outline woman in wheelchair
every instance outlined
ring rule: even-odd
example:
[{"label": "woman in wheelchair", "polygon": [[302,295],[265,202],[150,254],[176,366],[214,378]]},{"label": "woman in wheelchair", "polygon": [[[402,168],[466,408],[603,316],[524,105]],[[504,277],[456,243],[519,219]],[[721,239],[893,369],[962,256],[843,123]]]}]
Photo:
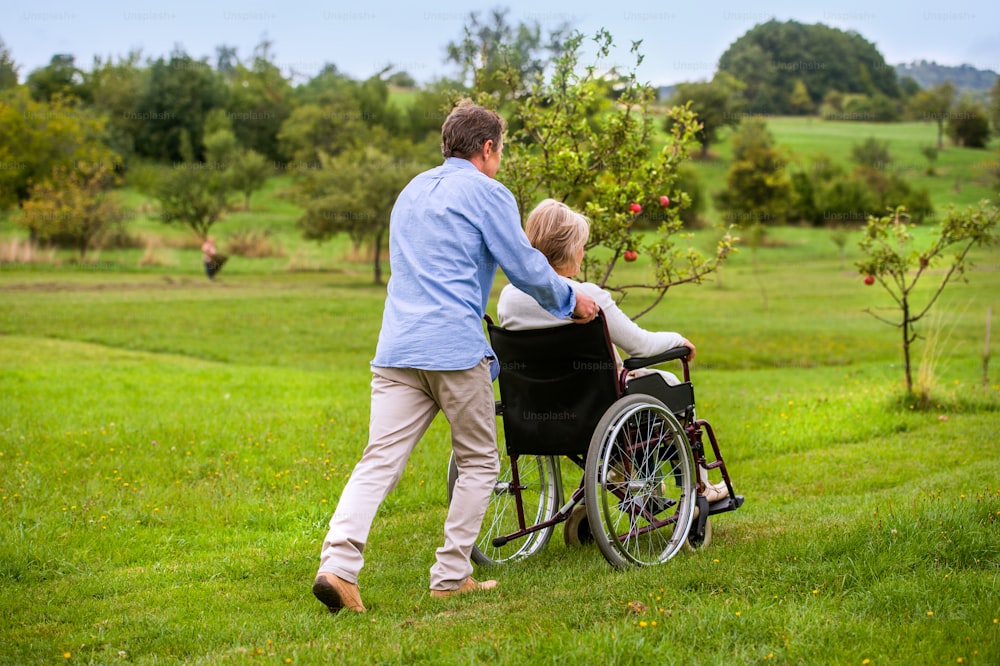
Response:
[{"label": "woman in wheelchair", "polygon": [[[554,270],[577,290],[592,297],[603,312],[619,368],[623,366],[618,348],[630,356],[651,357],[674,348],[687,347],[690,351],[686,358],[692,361],[696,352],[696,346],[679,333],[663,331],[648,331],[640,327],[621,310],[610,293],[594,283],[572,280],[579,272],[589,234],[589,220],[563,203],[552,199],[545,199],[529,215],[525,230],[531,245],[543,253]],[[538,305],[533,298],[509,284],[501,292],[497,306],[498,324],[507,330],[522,330],[548,328],[566,325],[566,321],[553,316]],[[653,373],[659,373],[670,386],[681,383],[674,374],[663,370],[644,368],[629,371],[628,380]],[[725,482],[710,484],[704,476],[706,498],[712,503],[727,496],[728,490]]]}]

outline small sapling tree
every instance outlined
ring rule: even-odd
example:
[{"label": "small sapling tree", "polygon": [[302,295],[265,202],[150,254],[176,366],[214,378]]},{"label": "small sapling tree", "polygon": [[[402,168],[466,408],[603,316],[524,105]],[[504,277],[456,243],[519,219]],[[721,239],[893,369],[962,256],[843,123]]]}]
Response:
[{"label": "small sapling tree", "polygon": [[271,164],[263,155],[251,149],[243,149],[230,166],[227,174],[229,185],[237,192],[242,193],[244,200],[243,206],[244,210],[249,210],[251,197],[254,192],[263,188],[266,184],[273,171]]},{"label": "small sapling tree", "polygon": [[366,134],[367,144],[346,151],[334,157],[320,155],[322,168],[311,170],[301,177],[294,187],[294,196],[304,210],[297,224],[306,239],[324,241],[340,233],[347,233],[357,248],[369,241],[372,247],[373,283],[382,284],[382,251],[387,241],[390,215],[398,194],[415,175],[432,165],[421,150],[404,140],[392,141],[386,133],[375,128]]},{"label": "small sapling tree", "polygon": [[[864,257],[855,264],[868,285],[879,284],[890,294],[898,317],[886,317],[870,309],[866,310],[880,321],[900,329],[904,364],[906,393],[913,396],[913,373],[911,361],[911,347],[918,336],[915,326],[931,309],[948,284],[954,279],[962,277],[969,264],[968,255],[973,248],[994,242],[1000,210],[991,202],[983,201],[976,205],[959,210],[953,206],[947,211],[931,239],[929,246],[922,250],[915,247],[904,208],[898,206],[892,214],[880,217],[870,216],[859,246]],[[918,298],[926,300],[918,302],[915,287],[923,276],[940,275],[938,284],[928,294],[923,290]],[[939,264],[945,265],[943,271],[930,272],[931,268]],[[949,260],[945,254],[954,251]]]},{"label": "small sapling tree", "polygon": [[159,183],[155,193],[160,204],[162,221],[167,224],[180,224],[188,227],[202,240],[207,237],[212,226],[221,219],[226,206],[223,170],[211,163],[183,162],[174,165]]}]

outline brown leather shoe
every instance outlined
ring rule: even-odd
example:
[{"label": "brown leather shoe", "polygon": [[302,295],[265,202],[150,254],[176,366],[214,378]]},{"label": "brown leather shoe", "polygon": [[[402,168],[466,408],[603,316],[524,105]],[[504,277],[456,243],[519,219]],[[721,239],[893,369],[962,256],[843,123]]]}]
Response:
[{"label": "brown leather shoe", "polygon": [[361,600],[358,586],[330,573],[320,572],[317,576],[312,587],[313,594],[328,607],[331,612],[336,612],[345,609],[361,613],[367,612]]},{"label": "brown leather shoe", "polygon": [[469,576],[458,588],[450,590],[442,590],[430,589],[430,596],[437,598],[444,598],[479,591],[489,590],[497,587],[497,580],[477,581]]}]

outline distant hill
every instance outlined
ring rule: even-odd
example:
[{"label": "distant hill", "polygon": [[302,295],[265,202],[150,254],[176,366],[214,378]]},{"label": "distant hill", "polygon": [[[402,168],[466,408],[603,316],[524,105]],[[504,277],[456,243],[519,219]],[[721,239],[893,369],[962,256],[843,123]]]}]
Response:
[{"label": "distant hill", "polygon": [[659,86],[657,89],[657,99],[662,100],[666,100],[673,96],[676,90],[676,85],[672,84],[670,85]]},{"label": "distant hill", "polygon": [[718,60],[718,70],[726,72],[743,84],[742,96],[748,112],[787,115],[808,114],[823,103],[830,91],[865,99],[866,108],[855,110],[867,117],[881,116],[881,109],[892,108],[891,100],[901,98],[897,75],[874,44],[856,32],[842,30],[822,24],[810,24],[772,19],[753,27],[731,44]]},{"label": "distant hill", "polygon": [[967,64],[955,67],[942,65],[922,60],[906,64],[894,65],[898,78],[911,77],[923,88],[928,88],[949,80],[959,89],[983,91],[990,90],[999,74],[991,70],[981,70]]}]

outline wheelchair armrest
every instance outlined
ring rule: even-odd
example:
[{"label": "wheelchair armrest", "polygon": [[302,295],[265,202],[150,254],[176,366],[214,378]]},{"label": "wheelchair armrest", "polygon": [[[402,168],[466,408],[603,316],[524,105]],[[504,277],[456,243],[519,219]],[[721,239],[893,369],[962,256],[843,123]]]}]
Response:
[{"label": "wheelchair armrest", "polygon": [[651,366],[673,360],[682,359],[686,357],[690,354],[690,349],[685,346],[680,346],[650,357],[631,357],[624,360],[623,364],[625,369],[630,370]]}]

